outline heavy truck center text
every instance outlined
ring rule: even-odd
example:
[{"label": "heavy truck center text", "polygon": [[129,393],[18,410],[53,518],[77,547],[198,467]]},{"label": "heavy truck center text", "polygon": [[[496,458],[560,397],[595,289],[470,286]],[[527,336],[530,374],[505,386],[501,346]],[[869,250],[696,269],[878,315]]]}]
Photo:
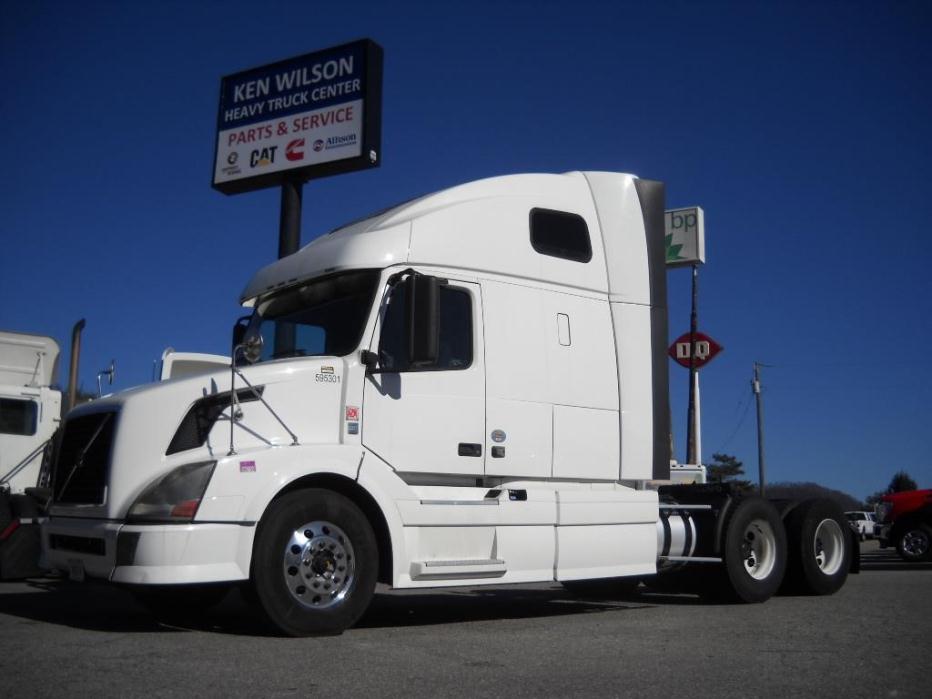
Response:
[{"label": "heavy truck center text", "polygon": [[358,93],[360,89],[360,79],[355,79],[334,84],[270,99],[244,106],[231,108],[224,111],[224,122],[231,122],[246,118],[268,114],[298,106],[305,105],[331,98]]}]

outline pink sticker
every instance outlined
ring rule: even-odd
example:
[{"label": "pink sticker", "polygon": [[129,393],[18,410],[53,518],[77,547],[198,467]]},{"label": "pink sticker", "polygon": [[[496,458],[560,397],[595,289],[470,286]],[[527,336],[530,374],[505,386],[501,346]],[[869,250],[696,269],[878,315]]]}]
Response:
[{"label": "pink sticker", "polygon": [[355,406],[347,406],[345,410],[345,419],[348,421],[357,421],[359,418],[359,408]]},{"label": "pink sticker", "polygon": [[256,472],[256,465],[255,461],[241,461],[239,464],[239,468],[240,472]]}]

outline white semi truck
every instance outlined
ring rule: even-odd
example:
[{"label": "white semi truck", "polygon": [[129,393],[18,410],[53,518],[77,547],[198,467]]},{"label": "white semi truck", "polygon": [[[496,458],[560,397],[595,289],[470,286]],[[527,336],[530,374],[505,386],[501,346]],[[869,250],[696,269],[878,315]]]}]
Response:
[{"label": "white semi truck", "polygon": [[469,183],[406,203],[323,235],[299,251],[260,270],[245,288],[240,302],[253,310],[234,333],[234,363],[227,368],[117,393],[70,412],[53,470],[51,515],[43,527],[44,562],[79,579],[90,576],[129,586],[155,607],[207,603],[232,585],[241,585],[279,631],[292,636],[339,632],[359,620],[380,581],[399,589],[559,581],[576,593],[614,588],[672,571],[671,579],[741,601],[764,601],[783,586],[825,595],[841,587],[853,563],[850,532],[840,509],[824,501],[776,505],[717,486],[647,486],[670,476],[663,184],[622,174],[577,171],[561,175],[515,175]]},{"label": "white semi truck", "polygon": [[57,379],[60,348],[52,337],[0,330],[0,580],[24,577],[41,573],[38,567],[40,503],[27,492],[40,484],[41,471],[50,441],[61,420],[62,393],[53,387]]}]

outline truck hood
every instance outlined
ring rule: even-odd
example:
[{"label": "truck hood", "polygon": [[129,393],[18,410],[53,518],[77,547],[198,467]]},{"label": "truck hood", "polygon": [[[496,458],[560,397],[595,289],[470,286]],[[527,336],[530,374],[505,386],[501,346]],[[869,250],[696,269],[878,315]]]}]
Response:
[{"label": "truck hood", "polygon": [[[68,414],[63,441],[70,439],[68,426],[80,418],[112,412],[116,420],[109,452],[109,463],[99,469],[105,481],[98,502],[82,503],[67,497],[52,509],[90,517],[123,518],[134,501],[147,486],[179,465],[221,458],[231,452],[231,441],[236,452],[258,447],[278,445],[339,443],[340,438],[342,390],[346,364],[340,358],[318,357],[280,360],[242,368],[235,379],[237,402],[231,409],[231,372],[226,370],[134,388],[79,406]],[[73,466],[62,456],[54,467],[60,484]],[[55,496],[58,501],[61,495],[56,489]],[[69,453],[80,450],[80,444]]]}]

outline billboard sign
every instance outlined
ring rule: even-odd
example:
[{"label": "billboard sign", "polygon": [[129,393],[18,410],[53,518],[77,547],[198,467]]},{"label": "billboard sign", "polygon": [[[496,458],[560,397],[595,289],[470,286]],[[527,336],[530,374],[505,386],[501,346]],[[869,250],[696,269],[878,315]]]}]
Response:
[{"label": "billboard sign", "polygon": [[304,180],[378,166],[380,157],[382,48],[370,40],[361,40],[230,75],[222,78],[213,177],[213,187],[229,195],[276,185],[290,179]]},{"label": "billboard sign", "polygon": [[686,208],[669,210],[665,211],[665,228],[666,262],[668,267],[702,264],[705,262],[704,215],[701,207]]}]

